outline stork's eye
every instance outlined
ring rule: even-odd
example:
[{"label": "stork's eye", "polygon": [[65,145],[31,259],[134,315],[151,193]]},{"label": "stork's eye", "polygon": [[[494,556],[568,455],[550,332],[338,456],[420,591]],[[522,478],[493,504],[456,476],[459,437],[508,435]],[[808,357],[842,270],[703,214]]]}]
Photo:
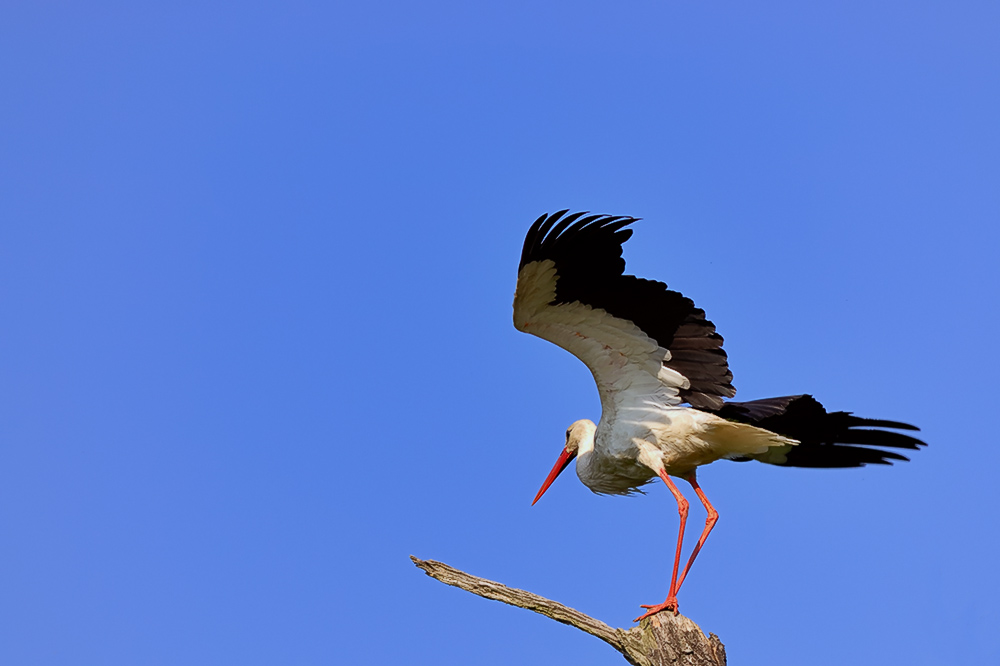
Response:
[{"label": "stork's eye", "polygon": [[566,434],[566,440],[568,441],[570,437],[571,431],[571,429],[567,429]]}]

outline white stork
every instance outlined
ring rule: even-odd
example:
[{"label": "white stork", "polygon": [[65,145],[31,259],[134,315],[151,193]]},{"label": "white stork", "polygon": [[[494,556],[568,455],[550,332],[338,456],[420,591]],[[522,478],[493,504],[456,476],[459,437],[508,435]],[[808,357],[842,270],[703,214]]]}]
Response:
[{"label": "white stork", "polygon": [[[663,610],[678,611],[677,593],[719,516],[697,483],[696,468],[723,458],[797,467],[856,467],[908,459],[902,455],[873,447],[916,449],[925,443],[911,436],[878,428],[918,430],[909,424],[856,417],[847,412],[828,413],[810,394],[741,402],[723,402],[735,395],[722,337],[694,302],[660,282],[624,275],[623,244],[631,235],[636,218],[561,212],[538,217],[527,233],[521,257],[513,309],[514,327],[559,345],[584,362],[596,380],[603,411],[598,425],[585,418],[567,428],[565,447],[535,498],[533,505],[575,457],[578,478],[596,494],[629,494],[659,476],[679,504],[680,524],[669,592],[663,604],[641,606],[648,609],[636,622]],[[688,503],[670,477],[674,476],[688,481],[708,512],[705,527],[682,572],[678,574]]]}]

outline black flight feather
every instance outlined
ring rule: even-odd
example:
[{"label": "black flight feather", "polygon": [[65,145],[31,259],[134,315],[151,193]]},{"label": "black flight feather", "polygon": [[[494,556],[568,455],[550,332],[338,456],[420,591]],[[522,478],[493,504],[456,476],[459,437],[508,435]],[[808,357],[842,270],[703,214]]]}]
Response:
[{"label": "black flight feather", "polygon": [[[721,417],[756,426],[799,441],[797,446],[791,447],[783,463],[770,463],[783,466],[824,468],[839,467],[856,467],[868,464],[890,464],[893,460],[908,461],[904,455],[869,447],[885,447],[917,450],[926,443],[909,435],[875,428],[891,428],[915,431],[919,429],[911,425],[898,422],[857,417],[847,412],[829,412],[810,395],[798,395],[743,402],[728,402],[720,409],[711,411]],[[748,460],[753,458],[741,458],[737,460]]]}]

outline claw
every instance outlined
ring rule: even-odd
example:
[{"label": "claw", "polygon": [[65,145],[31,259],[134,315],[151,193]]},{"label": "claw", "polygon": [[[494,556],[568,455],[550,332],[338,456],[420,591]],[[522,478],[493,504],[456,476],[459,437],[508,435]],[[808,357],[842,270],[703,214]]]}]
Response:
[{"label": "claw", "polygon": [[673,611],[674,615],[679,614],[677,598],[671,594],[662,604],[652,605],[639,605],[643,608],[648,609],[646,613],[634,620],[635,623],[654,615],[662,611],[667,610]]}]

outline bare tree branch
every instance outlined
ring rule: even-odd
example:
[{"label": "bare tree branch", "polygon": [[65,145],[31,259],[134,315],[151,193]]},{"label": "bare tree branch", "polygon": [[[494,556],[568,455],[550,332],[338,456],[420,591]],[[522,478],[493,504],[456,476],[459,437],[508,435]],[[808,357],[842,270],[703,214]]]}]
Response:
[{"label": "bare tree branch", "polygon": [[479,596],[533,611],[565,624],[571,625],[608,643],[623,655],[628,662],[636,666],[726,666],[725,649],[719,638],[712,633],[707,637],[695,623],[684,616],[663,612],[641,622],[640,626],[627,629],[615,628],[564,605],[527,591],[508,587],[502,584],[465,573],[441,562],[421,560],[410,556],[415,565],[440,582],[463,589]]}]

